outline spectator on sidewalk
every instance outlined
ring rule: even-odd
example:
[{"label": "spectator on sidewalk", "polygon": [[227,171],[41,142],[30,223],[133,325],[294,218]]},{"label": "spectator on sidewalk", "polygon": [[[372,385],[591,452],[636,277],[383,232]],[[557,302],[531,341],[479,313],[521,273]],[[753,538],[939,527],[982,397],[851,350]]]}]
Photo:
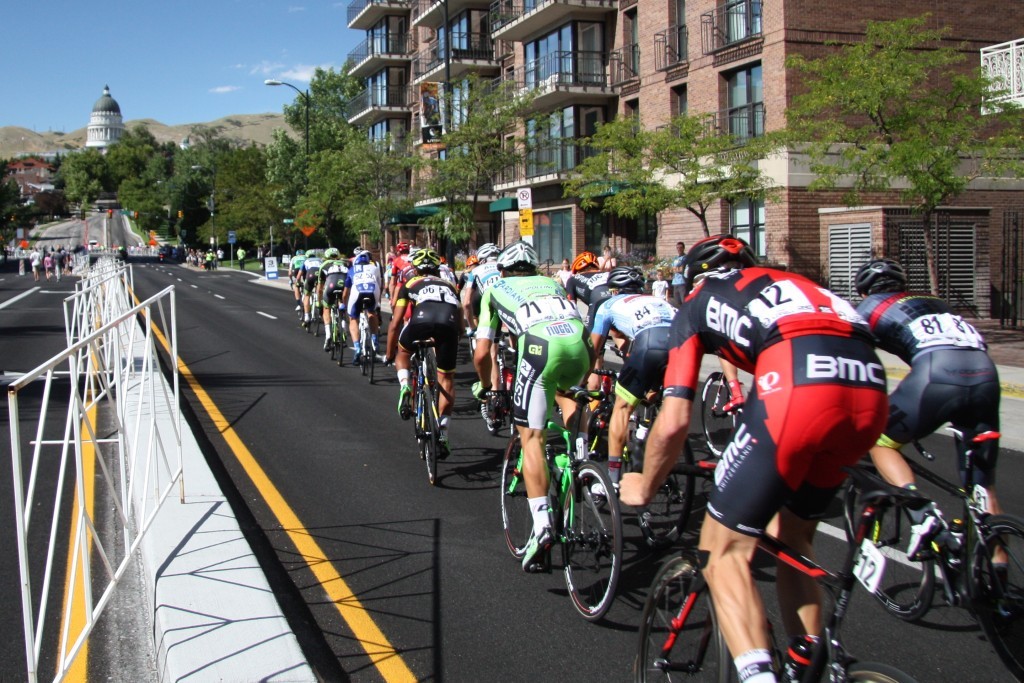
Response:
[{"label": "spectator on sidewalk", "polygon": [[245,264],[246,250],[240,246],[237,251],[237,256],[239,263],[239,270],[245,270]]},{"label": "spectator on sidewalk", "polygon": [[35,247],[29,256],[29,260],[33,275],[35,281],[39,281],[39,271],[42,265],[42,261],[43,257],[39,251],[38,247]]},{"label": "spectator on sidewalk", "polygon": [[672,261],[672,267],[673,275],[671,283],[671,301],[677,308],[681,306],[685,295],[685,290],[683,273],[685,262],[685,245],[683,241],[676,242],[677,255]]}]

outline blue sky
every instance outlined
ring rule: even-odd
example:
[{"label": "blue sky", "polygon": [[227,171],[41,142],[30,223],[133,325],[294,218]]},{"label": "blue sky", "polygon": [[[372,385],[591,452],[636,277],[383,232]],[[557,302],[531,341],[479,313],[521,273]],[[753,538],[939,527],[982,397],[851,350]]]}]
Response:
[{"label": "blue sky", "polygon": [[346,28],[349,1],[287,2],[248,0],[54,0],[42,2],[5,2],[1,16],[5,49],[0,68],[0,126],[19,126],[40,132],[51,130],[70,132],[87,126],[93,104],[102,94],[104,85],[109,85],[126,121],[148,117],[169,125],[206,122],[232,114],[278,113],[297,96],[289,87],[267,87],[262,81],[272,77],[305,88],[316,66],[340,68],[349,53],[366,35]]}]

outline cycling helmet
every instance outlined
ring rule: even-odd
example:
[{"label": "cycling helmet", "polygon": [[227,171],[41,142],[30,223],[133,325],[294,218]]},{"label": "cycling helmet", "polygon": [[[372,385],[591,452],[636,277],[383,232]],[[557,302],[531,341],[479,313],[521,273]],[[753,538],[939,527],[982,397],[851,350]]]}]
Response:
[{"label": "cycling helmet", "polygon": [[438,272],[441,261],[440,258],[436,252],[429,248],[424,248],[416,251],[411,260],[412,265],[420,272]]},{"label": "cycling helmet", "polygon": [[406,242],[403,241],[398,243],[395,248],[397,254],[408,254],[410,250],[410,245]]},{"label": "cycling helmet", "polygon": [[618,266],[610,271],[608,279],[608,286],[621,292],[642,292],[644,287],[644,277],[642,273],[638,268],[627,266]]},{"label": "cycling helmet", "polygon": [[859,268],[854,279],[855,289],[861,297],[876,293],[899,291],[905,290],[907,285],[907,276],[901,265],[894,260],[882,258],[869,261]]},{"label": "cycling helmet", "polygon": [[305,251],[302,249],[297,249],[295,253],[296,256],[300,256],[305,255]]},{"label": "cycling helmet", "polygon": [[687,289],[692,288],[696,278],[705,275],[714,270],[721,269],[741,268],[756,265],[756,257],[750,247],[744,240],[727,235],[717,235],[697,241],[690,249],[685,258],[685,265],[683,275],[684,283]]},{"label": "cycling helmet", "polygon": [[341,256],[340,250],[332,247],[325,250],[324,255],[324,259],[339,259]]},{"label": "cycling helmet", "polygon": [[497,262],[500,269],[504,270],[521,271],[529,271],[536,270],[538,263],[538,258],[534,247],[521,239],[507,246],[498,256]]},{"label": "cycling helmet", "polygon": [[475,255],[470,255],[466,260],[465,264],[465,268],[468,269],[475,267],[479,262],[479,258]]},{"label": "cycling helmet", "polygon": [[578,254],[571,264],[571,272],[576,273],[590,266],[597,266],[597,257],[591,252],[585,251]]},{"label": "cycling helmet", "polygon": [[371,254],[368,250],[362,249],[356,249],[353,255],[353,262],[358,265],[371,263]]},{"label": "cycling helmet", "polygon": [[481,262],[491,258],[497,257],[502,250],[494,243],[486,243],[477,249],[477,257]]}]

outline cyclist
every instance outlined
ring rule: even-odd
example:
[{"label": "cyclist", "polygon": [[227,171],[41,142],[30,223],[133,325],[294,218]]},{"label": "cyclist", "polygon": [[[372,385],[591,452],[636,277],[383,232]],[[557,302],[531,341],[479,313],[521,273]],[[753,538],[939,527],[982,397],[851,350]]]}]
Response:
[{"label": "cyclist", "polygon": [[480,262],[468,273],[466,283],[461,292],[461,298],[464,317],[468,326],[475,327],[480,310],[480,302],[484,290],[500,278],[500,274],[497,262],[497,257],[501,250],[494,243],[487,243],[478,247],[476,255]]},{"label": "cyclist", "polygon": [[630,414],[645,394],[661,385],[668,359],[670,326],[677,310],[665,300],[643,293],[644,279],[642,272],[635,267],[619,266],[609,272],[608,284],[614,295],[597,306],[590,338],[595,349],[602,349],[609,334],[614,330],[628,340],[628,354],[619,375],[615,390],[616,398],[609,424],[608,443],[608,470],[612,482],[617,485],[620,479],[622,456]]},{"label": "cyclist", "polygon": [[[576,256],[571,265],[572,274],[568,279],[565,289],[569,301],[582,302],[586,307],[586,314],[583,319],[588,332],[592,329],[593,314],[601,303],[613,295],[607,283],[610,271],[601,271],[597,257],[591,252],[585,251]],[[595,347],[596,355],[595,369],[604,369],[604,347]],[[595,391],[599,385],[599,378],[595,375],[588,380],[588,388]],[[621,347],[625,340],[616,331],[611,335],[617,347]]]},{"label": "cyclist", "polygon": [[389,288],[389,301],[393,302],[401,283],[398,282],[398,277],[401,272],[409,266],[410,243],[402,241],[396,245],[395,250],[396,255],[392,262],[388,272]]},{"label": "cyclist", "polygon": [[[869,321],[881,348],[896,355],[910,366],[910,371],[890,396],[889,419],[884,431],[870,452],[872,460],[885,479],[896,486],[915,487],[914,475],[899,452],[903,445],[932,433],[941,425],[948,422],[970,434],[999,430],[999,412],[1001,392],[997,369],[988,355],[986,343],[976,329],[953,311],[945,301],[933,295],[907,293],[907,274],[898,262],[887,259],[874,259],[862,265],[855,275],[855,290],[864,298],[856,310]],[[965,488],[979,484],[986,487],[989,513],[1001,512],[994,489],[999,440],[987,440],[975,447],[975,481],[962,481]],[[907,555],[915,559],[944,528],[936,510],[930,507],[923,510],[909,511],[913,524]]]},{"label": "cyclist", "polygon": [[462,327],[462,314],[454,285],[439,277],[440,257],[431,249],[420,249],[413,257],[412,263],[417,274],[400,287],[394,301],[387,342],[387,362],[395,362],[400,388],[398,411],[403,420],[408,420],[412,414],[409,380],[410,350],[415,342],[434,338],[440,393],[439,399],[440,459],[449,455],[448,424],[454,401],[454,380],[458,343]]},{"label": "cyclist", "polygon": [[469,274],[472,270],[479,262],[479,258],[474,254],[467,257],[464,268],[459,276],[457,284],[457,288],[459,291],[461,297],[461,293],[465,286]]},{"label": "cyclist", "polygon": [[357,249],[354,255],[352,267],[348,271],[345,281],[345,298],[349,321],[349,331],[354,343],[354,353],[353,364],[358,366],[361,360],[362,346],[359,329],[359,314],[365,308],[369,313],[369,322],[372,335],[372,348],[376,347],[379,324],[380,299],[382,288],[382,279],[379,265],[372,260],[370,252],[363,249]]},{"label": "cyclist", "polygon": [[[503,322],[516,338],[519,358],[514,388],[513,421],[519,433],[524,454],[523,473],[533,519],[533,530],[521,564],[526,571],[536,571],[542,555],[553,542],[551,507],[548,492],[549,475],[544,453],[546,419],[557,390],[563,391],[580,382],[593,365],[593,351],[577,308],[566,299],[564,289],[552,279],[538,273],[538,259],[534,248],[526,242],[518,241],[506,247],[496,259],[503,276],[483,293],[474,362],[479,379],[473,386],[473,395],[480,401],[491,387],[491,346]],[[564,418],[567,424],[571,418],[566,413]]]},{"label": "cyclist", "polygon": [[[813,559],[813,539],[818,517],[824,513],[845,476],[841,468],[855,463],[877,438],[885,423],[887,403],[884,368],[877,358],[869,326],[845,300],[801,276],[757,266],[752,249],[741,239],[721,234],[695,242],[688,253],[684,284],[697,286],[684,301],[673,321],[662,408],[647,438],[643,473],[622,476],[619,500],[635,506],[647,505],[683,451],[703,353],[718,353],[756,377],[732,441],[716,471],[698,546],[706,558],[706,575],[720,626],[741,680],[774,681],[765,610],[749,565],[759,538],[771,521],[771,532],[799,552]],[[821,597],[816,582],[780,561],[777,576],[779,602],[785,626],[791,636],[820,633]]]},{"label": "cyclist", "polygon": [[[325,330],[330,330],[330,322],[331,308],[338,305],[343,300],[343,284],[349,271],[349,263],[342,255],[339,249],[331,247],[324,251],[324,259],[317,273],[317,285],[321,308],[321,314]],[[332,351],[332,346],[331,334],[325,334],[324,351]]]},{"label": "cyclist", "polygon": [[300,285],[301,281],[299,277],[301,269],[306,257],[304,250],[298,249],[290,262],[288,274],[289,274],[289,283],[294,295],[296,304],[295,311],[302,311],[302,289]]},{"label": "cyclist", "polygon": [[316,287],[318,276],[318,272],[324,260],[313,252],[308,252],[300,270],[299,277],[303,293],[302,302],[304,314],[303,323],[303,327],[308,327],[312,321],[311,310],[311,295]]}]

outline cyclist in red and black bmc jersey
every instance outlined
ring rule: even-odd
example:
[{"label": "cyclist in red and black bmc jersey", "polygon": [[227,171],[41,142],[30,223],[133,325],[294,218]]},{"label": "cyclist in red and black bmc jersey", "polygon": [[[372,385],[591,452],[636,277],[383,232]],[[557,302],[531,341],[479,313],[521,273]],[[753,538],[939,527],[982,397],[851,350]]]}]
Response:
[{"label": "cyclist in red and black bmc jersey", "polygon": [[[715,353],[754,375],[754,385],[731,442],[717,468],[700,537],[700,549],[707,553],[706,576],[722,630],[741,680],[774,681],[764,607],[749,568],[759,538],[771,521],[771,532],[800,552],[812,558],[815,527],[845,476],[840,468],[857,462],[876,440],[885,423],[887,408],[885,369],[876,356],[867,324],[846,301],[801,276],[755,266],[755,256],[744,241],[721,234],[695,243],[687,255],[686,284],[697,284],[678,311],[671,330],[663,406],[648,436],[643,474],[623,475],[619,500],[630,505],[647,505],[683,451],[703,354]],[[783,621],[791,636],[820,633],[821,596],[815,581],[781,563],[776,577]]]},{"label": "cyclist in red and black bmc jersey", "polygon": [[396,256],[392,261],[388,273],[388,295],[389,301],[394,302],[399,287],[398,276],[402,271],[410,265],[409,259],[410,245],[406,242],[400,242],[395,246]]},{"label": "cyclist in red and black bmc jersey", "polygon": [[[883,434],[871,451],[872,459],[885,479],[897,486],[914,486],[914,476],[899,451],[903,445],[932,433],[947,421],[970,435],[990,431],[998,432],[1001,391],[997,369],[988,355],[985,341],[973,326],[955,313],[945,301],[933,295],[907,293],[907,276],[899,263],[888,259],[876,259],[864,264],[855,275],[855,289],[864,298],[856,310],[866,318],[882,349],[896,355],[910,366],[910,371],[890,396],[889,419]],[[998,439],[982,441],[975,449],[974,482],[962,481],[965,486],[981,485],[986,488],[989,512],[1000,512],[994,489]],[[943,530],[934,508],[930,507],[923,510],[909,510],[913,523],[907,554],[912,558],[933,538]]]}]

